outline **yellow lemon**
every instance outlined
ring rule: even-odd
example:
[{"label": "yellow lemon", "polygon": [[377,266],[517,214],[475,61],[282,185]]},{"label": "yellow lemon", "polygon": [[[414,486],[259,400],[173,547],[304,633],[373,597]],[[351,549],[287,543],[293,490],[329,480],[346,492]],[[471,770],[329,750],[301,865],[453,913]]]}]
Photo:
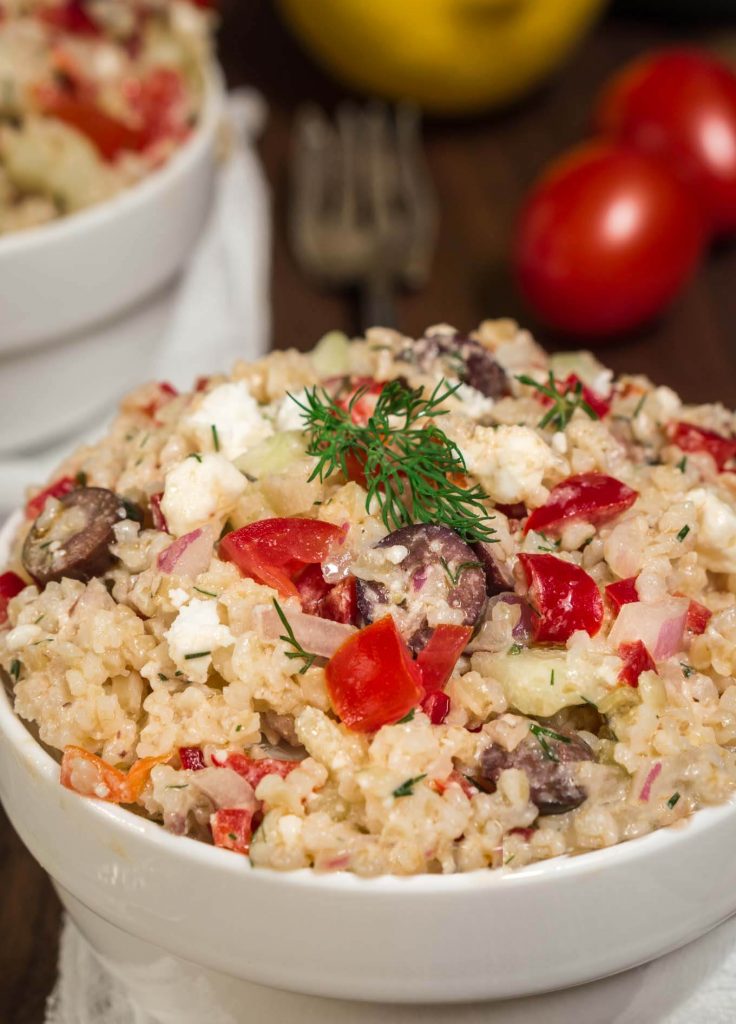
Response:
[{"label": "yellow lemon", "polygon": [[465,113],[507,103],[530,89],[561,63],[591,23],[606,0],[279,0],[283,15],[313,54],[334,74],[359,90],[397,100],[413,100],[434,113]]}]

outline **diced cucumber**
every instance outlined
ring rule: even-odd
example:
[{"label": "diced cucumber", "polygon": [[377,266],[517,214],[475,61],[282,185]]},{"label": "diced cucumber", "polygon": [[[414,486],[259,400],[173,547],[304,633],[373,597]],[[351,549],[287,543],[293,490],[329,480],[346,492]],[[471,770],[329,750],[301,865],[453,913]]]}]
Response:
[{"label": "diced cucumber", "polygon": [[349,339],[342,331],[330,331],[322,337],[313,350],[310,358],[320,378],[326,378],[343,375],[349,373]]},{"label": "diced cucumber", "polygon": [[284,431],[267,438],[238,457],[234,462],[235,467],[249,477],[257,479],[284,472],[305,457],[304,435],[299,431]]}]

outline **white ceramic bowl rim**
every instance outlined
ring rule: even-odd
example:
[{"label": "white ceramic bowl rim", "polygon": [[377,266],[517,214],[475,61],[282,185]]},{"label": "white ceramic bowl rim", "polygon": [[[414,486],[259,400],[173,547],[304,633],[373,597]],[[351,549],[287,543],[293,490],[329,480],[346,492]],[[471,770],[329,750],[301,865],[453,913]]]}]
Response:
[{"label": "white ceramic bowl rim", "polygon": [[224,79],[218,66],[213,63],[207,70],[202,111],[193,133],[169,158],[162,166],[152,171],[139,181],[108,199],[50,222],[0,236],[0,259],[50,244],[62,244],[67,240],[96,227],[105,224],[166,193],[174,180],[186,173],[199,156],[200,150],[207,147],[222,115],[222,101],[224,93]]}]

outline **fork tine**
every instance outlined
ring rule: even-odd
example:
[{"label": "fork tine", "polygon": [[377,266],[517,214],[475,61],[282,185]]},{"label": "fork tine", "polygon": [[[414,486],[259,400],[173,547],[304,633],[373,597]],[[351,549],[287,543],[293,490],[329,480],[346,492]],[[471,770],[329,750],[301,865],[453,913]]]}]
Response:
[{"label": "fork tine", "polygon": [[358,152],[358,142],[360,137],[359,112],[353,103],[345,102],[340,105],[337,111],[337,118],[341,172],[340,191],[338,199],[339,215],[344,226],[348,227],[356,223],[359,213],[359,196],[360,190]]},{"label": "fork tine", "polygon": [[364,115],[365,146],[366,158],[368,215],[377,229],[379,247],[387,244],[392,222],[391,211],[392,202],[391,187],[393,177],[390,167],[392,160],[391,128],[388,109],[384,104],[371,104]]},{"label": "fork tine", "polygon": [[404,206],[411,223],[409,235],[411,241],[404,271],[405,282],[411,286],[418,288],[426,281],[429,273],[437,223],[437,208],[421,137],[421,119],[419,109],[409,104],[402,104],[397,108],[396,123],[399,176]]},{"label": "fork tine", "polygon": [[290,215],[290,230],[293,246],[297,255],[311,270],[315,269],[316,249],[315,228],[323,214],[325,204],[327,159],[326,155],[330,142],[330,128],[325,118],[317,107],[306,106],[298,110],[295,121],[295,142],[292,169],[292,197]]}]

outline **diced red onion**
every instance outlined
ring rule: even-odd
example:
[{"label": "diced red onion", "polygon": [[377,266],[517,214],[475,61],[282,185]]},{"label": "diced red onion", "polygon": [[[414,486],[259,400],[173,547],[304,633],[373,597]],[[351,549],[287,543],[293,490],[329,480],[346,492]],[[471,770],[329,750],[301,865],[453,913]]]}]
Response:
[{"label": "diced red onion", "polygon": [[[356,627],[289,609],[286,614],[296,640],[307,652],[328,658],[356,631]],[[284,634],[284,627],[274,607],[261,610],[258,622],[259,632],[263,640],[275,640]]]},{"label": "diced red onion", "polygon": [[190,782],[211,799],[216,808],[242,808],[255,811],[259,806],[254,793],[253,787],[238,773],[227,767],[212,767],[197,771]]},{"label": "diced red onion", "polygon": [[657,762],[652,767],[647,775],[639,797],[641,801],[648,802],[651,793],[651,789],[653,784],[659,775],[662,769],[662,762]]},{"label": "diced red onion", "polygon": [[157,560],[157,568],[165,574],[183,577],[195,577],[206,570],[209,566],[212,558],[214,544],[216,539],[216,530],[210,525],[205,525],[179,538],[160,553]]},{"label": "diced red onion", "polygon": [[668,598],[660,602],[649,604],[642,602],[628,603],[621,608],[609,636],[610,645],[617,649],[621,644],[632,643],[640,639],[656,661],[663,660],[678,652],[682,647],[689,601],[684,598]]},{"label": "diced red onion", "polygon": [[512,630],[512,636],[513,642],[523,645],[530,644],[533,634],[533,614],[527,602],[518,595],[508,592],[494,596],[489,599],[484,623],[476,636],[468,646],[467,650],[471,653],[475,651],[486,651],[495,652],[508,646],[505,641],[501,647],[493,639],[491,620],[494,607],[499,603],[518,606],[520,611],[520,618]]}]

